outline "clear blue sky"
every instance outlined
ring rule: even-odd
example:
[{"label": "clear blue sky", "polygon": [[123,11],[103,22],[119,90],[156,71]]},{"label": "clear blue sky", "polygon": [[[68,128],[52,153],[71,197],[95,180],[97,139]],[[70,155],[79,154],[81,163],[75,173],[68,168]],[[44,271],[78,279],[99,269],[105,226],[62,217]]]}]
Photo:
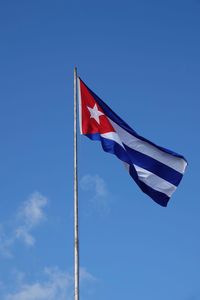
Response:
[{"label": "clear blue sky", "polygon": [[0,142],[0,176],[1,180],[0,199],[0,298],[4,300],[71,300],[73,275],[73,68],[76,64],[80,76],[104,101],[138,132],[160,145],[181,153],[187,158],[189,165],[183,180],[166,208],[160,207],[139,190],[116,158],[102,151],[100,144],[79,135],[80,223],[81,287],[81,300],[126,300],[200,300],[200,238],[199,163],[200,143],[199,139],[200,63],[200,0],[138,1],[92,1],[32,0],[26,1],[0,0]]}]

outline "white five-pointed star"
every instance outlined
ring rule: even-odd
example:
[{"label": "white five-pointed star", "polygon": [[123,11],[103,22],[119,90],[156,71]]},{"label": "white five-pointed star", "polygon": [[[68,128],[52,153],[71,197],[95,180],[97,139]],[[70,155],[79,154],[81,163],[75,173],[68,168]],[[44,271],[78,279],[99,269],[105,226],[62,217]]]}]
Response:
[{"label": "white five-pointed star", "polygon": [[90,112],[90,118],[94,118],[99,125],[100,123],[99,117],[103,115],[104,115],[100,110],[99,112],[97,105],[95,104],[93,108],[91,108],[87,106],[87,107]]}]

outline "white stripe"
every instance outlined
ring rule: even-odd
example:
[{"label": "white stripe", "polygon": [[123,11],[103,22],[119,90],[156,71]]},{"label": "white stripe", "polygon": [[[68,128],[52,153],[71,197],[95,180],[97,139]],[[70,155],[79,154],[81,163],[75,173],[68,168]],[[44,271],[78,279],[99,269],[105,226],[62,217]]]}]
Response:
[{"label": "white stripe", "polygon": [[124,146],[121,141],[118,134],[115,132],[107,132],[109,133],[100,134],[102,137],[110,140],[114,141],[124,148]]},{"label": "white stripe", "polygon": [[176,189],[176,186],[175,186],[167,181],[152,173],[142,168],[135,165],[134,166],[138,174],[139,179],[143,182],[148,186],[152,188],[157,191],[161,192],[165,194],[169,197],[171,197],[171,196]]},{"label": "white stripe", "polygon": [[80,80],[78,76],[77,80],[78,84],[78,90],[79,106],[79,119],[80,133],[83,134],[82,129],[82,100],[81,95]]},{"label": "white stripe", "polygon": [[160,150],[154,146],[147,142],[141,140],[132,135],[110,119],[109,120],[116,131],[117,132],[122,143],[126,145],[130,148],[149,156],[166,165],[183,174],[187,165],[186,161],[183,159],[172,155]]},{"label": "white stripe", "polygon": [[[163,193],[170,197],[173,194],[177,187],[167,181],[152,173],[147,170],[135,165],[134,166],[135,168],[140,181],[144,182],[146,185],[154,189],[155,190]],[[126,163],[124,163],[124,165],[127,171],[129,172],[130,165]]]}]

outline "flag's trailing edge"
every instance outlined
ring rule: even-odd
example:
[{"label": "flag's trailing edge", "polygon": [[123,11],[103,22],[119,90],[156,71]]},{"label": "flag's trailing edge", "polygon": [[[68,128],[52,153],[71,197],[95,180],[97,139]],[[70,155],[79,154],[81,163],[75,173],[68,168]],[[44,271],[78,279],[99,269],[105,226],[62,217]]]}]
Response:
[{"label": "flag's trailing edge", "polygon": [[181,155],[159,146],[139,135],[115,113],[92,91],[87,86],[80,78],[78,78],[79,98],[79,112],[80,128],[81,134],[85,135],[92,140],[97,140],[101,142],[104,151],[114,154],[123,162],[124,162],[131,176],[138,185],[142,191],[152,198],[156,202],[162,206],[167,206],[168,201],[179,184],[185,171],[187,164],[186,159]]}]

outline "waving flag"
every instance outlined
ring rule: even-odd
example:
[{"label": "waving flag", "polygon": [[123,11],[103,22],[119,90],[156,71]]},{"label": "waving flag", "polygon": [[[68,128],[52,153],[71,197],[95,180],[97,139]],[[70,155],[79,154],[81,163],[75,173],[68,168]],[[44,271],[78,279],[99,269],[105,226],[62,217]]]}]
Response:
[{"label": "waving flag", "polygon": [[82,80],[78,77],[79,93],[79,105],[80,127],[80,132],[92,140],[97,140],[101,142],[104,151],[114,154],[123,162],[124,162],[131,176],[143,192],[152,198],[156,202],[162,206],[166,206],[170,198],[182,179],[187,163],[187,162],[183,156],[162,147],[158,146],[150,141],[139,135],[106,105],[94,92],[90,90]]}]

